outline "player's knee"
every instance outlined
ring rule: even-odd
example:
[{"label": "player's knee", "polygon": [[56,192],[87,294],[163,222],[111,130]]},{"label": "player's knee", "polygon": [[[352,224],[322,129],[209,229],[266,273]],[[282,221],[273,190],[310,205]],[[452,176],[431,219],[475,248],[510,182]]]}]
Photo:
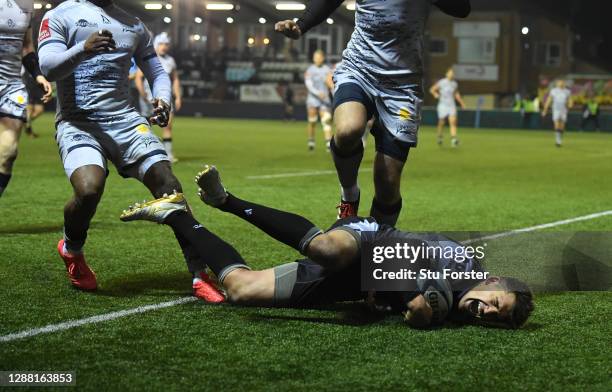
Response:
[{"label": "player's knee", "polygon": [[340,148],[350,148],[357,144],[361,142],[361,138],[363,134],[365,128],[365,124],[357,119],[344,119],[340,120],[336,120],[336,133],[334,137],[336,145]]},{"label": "player's knee", "polygon": [[81,205],[92,207],[96,206],[100,200],[102,196],[104,188],[104,183],[99,181],[91,180],[84,180],[79,183],[75,188],[75,194],[77,198]]},{"label": "player's knee", "polygon": [[253,303],[255,300],[257,292],[257,286],[253,280],[246,278],[244,278],[234,282],[232,285],[225,286],[227,297],[229,302],[240,305],[247,305]]},{"label": "player's knee", "polygon": [[4,172],[10,172],[14,162],[16,160],[18,153],[18,141],[15,135],[13,135],[13,132],[6,131],[0,133],[0,169]]},{"label": "player's knee", "polygon": [[309,245],[307,252],[308,256],[314,260],[320,262],[329,268],[343,268],[350,259],[350,244],[347,243],[336,238],[330,233],[324,233],[314,238]]},{"label": "player's knee", "polygon": [[324,130],[324,131],[328,132],[332,130],[332,117],[330,113],[328,112],[324,112],[321,116],[321,123]]}]

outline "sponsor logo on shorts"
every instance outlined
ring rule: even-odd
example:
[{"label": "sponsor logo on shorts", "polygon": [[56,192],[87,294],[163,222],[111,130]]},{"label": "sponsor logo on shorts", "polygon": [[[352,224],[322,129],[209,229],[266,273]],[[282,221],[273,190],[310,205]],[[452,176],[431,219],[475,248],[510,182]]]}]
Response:
[{"label": "sponsor logo on shorts", "polygon": [[51,37],[51,31],[49,27],[49,19],[47,18],[42,21],[39,32],[39,41],[41,41],[47,39]]},{"label": "sponsor logo on shorts", "polygon": [[412,116],[408,108],[400,108],[398,112],[398,114],[399,118],[403,120],[408,121],[412,119]]},{"label": "sponsor logo on shorts", "polygon": [[148,133],[150,131],[149,127],[143,124],[141,124],[137,126],[136,129],[137,132],[143,134]]},{"label": "sponsor logo on shorts", "polygon": [[25,97],[22,95],[18,95],[15,97],[15,101],[21,105],[23,105],[25,102]]}]

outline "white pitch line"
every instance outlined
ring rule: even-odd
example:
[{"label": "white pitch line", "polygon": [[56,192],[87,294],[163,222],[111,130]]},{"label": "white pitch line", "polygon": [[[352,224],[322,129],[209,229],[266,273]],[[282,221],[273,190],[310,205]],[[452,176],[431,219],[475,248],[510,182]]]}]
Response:
[{"label": "white pitch line", "polygon": [[490,235],[474,239],[463,241],[462,244],[467,244],[475,242],[501,238],[517,234],[531,232],[540,230],[569,224],[581,221],[589,220],[598,218],[609,215],[612,215],[612,209],[607,211],[604,211],[587,215],[557,221],[513,230],[505,232]]},{"label": "white pitch line", "polygon": [[180,305],[186,303],[197,301],[197,298],[190,296],[171,301],[148,305],[138,307],[115,312],[108,313],[90,317],[76,320],[71,320],[56,324],[50,324],[46,326],[27,330],[2,336],[0,336],[0,342],[7,342],[30,337],[42,334],[51,333],[70,329],[84,325],[98,323],[116,319],[128,316]]},{"label": "white pitch line", "polygon": [[[197,301],[197,298],[191,296],[184,297],[171,301],[137,307],[120,311],[103,314],[86,318],[55,324],[51,324],[40,328],[36,328],[1,336],[0,337],[0,342],[7,342],[30,337],[42,334],[57,332],[85,325],[108,321],[128,316],[166,308]],[[473,242],[500,238],[522,233],[530,232],[587,220],[594,219],[609,215],[612,215],[612,210],[609,210],[591,214],[548,223],[504,232],[462,242],[464,244],[468,244]]]},{"label": "white pitch line", "polygon": [[[289,178],[292,177],[316,176],[323,175],[336,174],[336,170],[320,170],[318,171],[296,172],[288,173],[284,173],[264,175],[247,176],[246,179],[252,180],[265,179]],[[373,168],[365,168],[360,170],[360,172],[371,172]]]}]

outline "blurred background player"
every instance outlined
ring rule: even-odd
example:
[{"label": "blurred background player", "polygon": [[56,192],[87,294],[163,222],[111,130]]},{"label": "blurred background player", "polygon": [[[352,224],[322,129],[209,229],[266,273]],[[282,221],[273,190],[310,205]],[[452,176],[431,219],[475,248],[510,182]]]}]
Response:
[{"label": "blurred background player", "polygon": [[462,109],[466,108],[458,89],[458,84],[454,77],[454,72],[452,68],[448,68],[445,77],[437,82],[430,88],[430,92],[435,98],[439,100],[437,107],[438,120],[437,129],[438,145],[442,145],[443,141],[443,129],[447,118],[449,124],[451,139],[451,143],[452,147],[456,147],[459,143],[457,136],[457,110],[455,101],[459,102]]},{"label": "blurred background player", "polygon": [[33,11],[33,1],[26,1],[4,0],[0,17],[0,197],[7,187],[12,175],[13,166],[18,154],[18,144],[22,128],[27,121],[27,114],[28,94],[21,75],[22,64],[32,76],[39,87],[44,90],[44,100],[50,99],[52,94],[52,86],[40,72],[37,56],[34,51],[32,40],[31,20]]},{"label": "blurred background player", "polygon": [[[375,116],[376,121],[372,130],[376,145],[376,155],[374,161],[374,181],[375,193],[369,214],[379,222],[395,226],[403,204],[400,189],[401,176],[410,148],[416,146],[421,114],[424,41],[424,31],[432,3],[449,15],[465,17],[472,11],[468,0],[364,0],[356,2],[354,31],[334,75],[335,84],[334,99],[334,118],[336,133],[331,142],[331,150],[341,188],[341,198],[338,217],[357,216],[360,197],[360,189],[357,182],[358,172],[364,153],[362,138],[368,120]],[[275,30],[292,39],[298,39],[310,29],[326,20],[343,2],[342,0],[312,0],[298,21],[284,20],[275,24]]]},{"label": "blurred background player", "polygon": [[600,132],[599,114],[600,110],[599,105],[597,98],[593,92],[589,92],[585,103],[583,109],[583,114],[581,124],[581,130],[584,131],[589,123],[593,123],[596,131]]},{"label": "blurred background player", "polygon": [[[178,75],[176,62],[173,57],[169,55],[170,45],[171,41],[167,33],[161,33],[155,37],[154,42],[155,50],[165,71],[169,76],[172,82],[172,92],[174,101],[173,106],[173,112],[181,110],[182,105],[182,95],[179,76]],[[141,97],[143,98],[145,106],[151,109],[151,103],[152,99],[151,90],[141,70],[136,75],[135,83]],[[162,139],[164,147],[172,163],[179,161],[173,154],[172,137],[172,127],[174,114],[172,113],[167,127],[164,127],[162,131]]]},{"label": "blurred background player", "polygon": [[329,83],[329,76],[332,72],[330,67],[325,64],[325,53],[321,50],[316,50],[313,55],[313,62],[305,72],[305,84],[308,91],[308,95],[306,104],[307,108],[308,125],[307,129],[308,139],[308,149],[312,151],[315,147],[316,122],[320,119],[323,128],[326,145],[328,152],[330,149],[330,143],[332,135],[331,94],[331,86]]},{"label": "blurred background player", "polygon": [[[25,133],[28,137],[35,138],[39,136],[33,129],[32,123],[44,113],[44,105],[51,97],[46,98],[45,93],[31,75],[22,67],[22,77],[28,94],[27,115],[27,121],[24,129]],[[45,102],[43,101],[45,97]]]},{"label": "blurred background player", "polygon": [[555,87],[550,92],[546,100],[542,113],[542,117],[546,116],[552,103],[552,115],[555,133],[555,145],[560,148],[562,144],[562,138],[565,127],[567,121],[568,111],[573,105],[573,102],[571,96],[571,91],[566,86],[565,80],[556,80]]},{"label": "blurred background player", "polygon": [[[64,236],[58,243],[58,253],[63,260],[72,286],[84,290],[97,290],[96,274],[87,265],[83,251],[91,222],[104,192],[108,171],[107,160],[111,160],[122,177],[138,179],[156,198],[182,188],[172,171],[168,156],[159,138],[152,133],[149,123],[165,127],[170,119],[171,81],[161,64],[153,46],[150,32],[140,20],[115,5],[112,0],[92,0],[88,1],[66,1],[45,14],[40,30],[38,47],[42,72],[52,80],[58,81],[58,107],[56,121],[56,139],[64,169],[73,189],[73,196],[64,207]],[[133,57],[151,85],[154,109],[152,117],[148,119],[140,115],[129,101],[129,68]],[[193,291],[195,296],[218,302],[224,298],[208,281],[199,258],[183,236],[175,232],[193,278]],[[186,227],[193,227],[192,219],[188,219]],[[176,224],[186,225],[184,220]]]}]

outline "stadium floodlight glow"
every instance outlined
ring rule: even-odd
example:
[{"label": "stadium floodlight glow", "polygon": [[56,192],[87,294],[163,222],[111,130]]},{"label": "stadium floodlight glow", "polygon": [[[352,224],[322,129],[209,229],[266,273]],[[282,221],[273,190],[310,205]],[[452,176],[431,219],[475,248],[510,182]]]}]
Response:
[{"label": "stadium floodlight glow", "polygon": [[206,8],[207,10],[220,11],[229,11],[234,9],[234,4],[228,3],[208,3],[206,4]]},{"label": "stadium floodlight glow", "polygon": [[270,40],[270,39],[266,37],[266,38],[263,39],[264,46],[265,45],[269,45],[271,41]]},{"label": "stadium floodlight glow", "polygon": [[345,6],[347,10],[353,11],[357,8],[356,7],[355,1],[348,1]]},{"label": "stadium floodlight glow", "polygon": [[49,3],[45,5],[46,10],[47,9],[51,9],[52,8],[52,4]]},{"label": "stadium floodlight glow", "polygon": [[249,37],[247,41],[248,45],[251,46],[255,44],[255,38],[251,37]]},{"label": "stadium floodlight glow", "polygon": [[529,32],[529,28],[527,26],[523,26],[525,27],[522,27],[521,32],[523,35],[527,35]]},{"label": "stadium floodlight glow", "polygon": [[203,21],[201,17],[197,17],[197,15],[194,19],[194,22],[198,24],[201,24]]},{"label": "stadium floodlight glow", "polygon": [[172,4],[169,4],[169,3],[165,5],[165,7],[167,10],[171,10],[173,8]]},{"label": "stadium floodlight glow", "polygon": [[44,6],[40,3],[34,3],[33,6],[34,9],[42,9],[43,7]]},{"label": "stadium floodlight glow", "polygon": [[331,25],[332,24],[334,24],[334,19],[332,18],[327,18],[326,22]]},{"label": "stadium floodlight glow", "polygon": [[199,34],[195,34],[192,36],[193,40],[198,41],[199,41],[201,40],[201,36]]},{"label": "stadium floodlight glow", "polygon": [[164,17],[163,19],[164,23],[167,23],[168,24],[172,22],[172,19],[169,17]]},{"label": "stadium floodlight glow", "polygon": [[163,6],[161,3],[145,3],[144,8],[147,10],[161,10]]},{"label": "stadium floodlight glow", "polygon": [[227,17],[226,20],[226,21],[228,24],[232,24],[234,21],[235,20],[231,17]]},{"label": "stadium floodlight glow", "polygon": [[296,3],[290,2],[292,3],[277,3],[275,6],[276,9],[280,11],[298,11],[306,9],[306,5],[302,3]]},{"label": "stadium floodlight glow", "polygon": [[267,21],[264,17],[260,17],[258,21],[259,21],[260,24],[265,24]]}]

